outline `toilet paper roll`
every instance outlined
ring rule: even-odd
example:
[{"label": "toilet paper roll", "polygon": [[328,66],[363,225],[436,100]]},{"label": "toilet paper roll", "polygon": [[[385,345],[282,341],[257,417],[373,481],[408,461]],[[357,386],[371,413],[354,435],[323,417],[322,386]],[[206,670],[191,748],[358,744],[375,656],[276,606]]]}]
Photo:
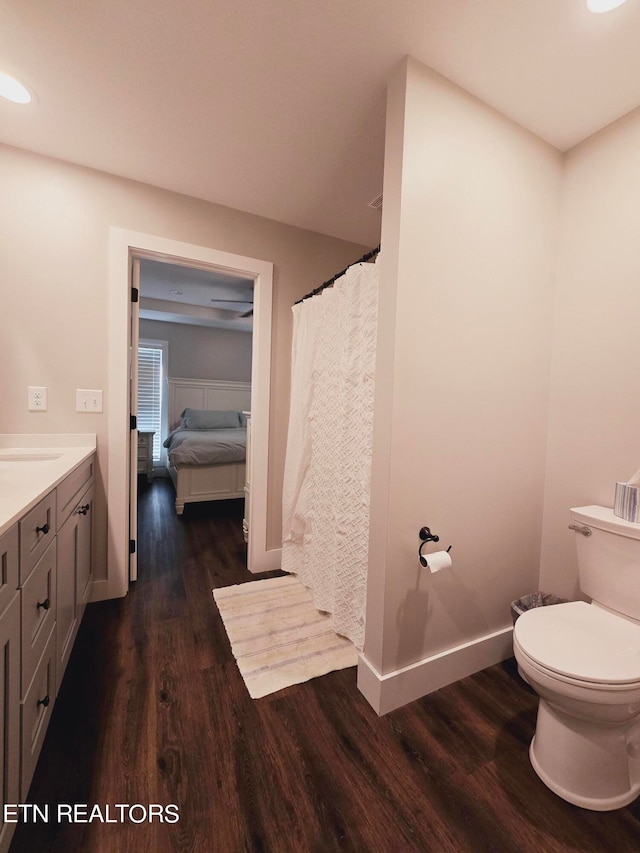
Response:
[{"label": "toilet paper roll", "polygon": [[432,573],[438,572],[446,568],[450,568],[452,565],[452,560],[450,554],[446,551],[437,551],[426,555],[428,567]]}]

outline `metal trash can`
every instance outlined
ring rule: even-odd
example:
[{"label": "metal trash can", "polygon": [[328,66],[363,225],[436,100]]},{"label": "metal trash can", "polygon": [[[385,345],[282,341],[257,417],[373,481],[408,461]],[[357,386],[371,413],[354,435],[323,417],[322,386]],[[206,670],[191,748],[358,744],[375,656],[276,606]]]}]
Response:
[{"label": "metal trash can", "polygon": [[511,613],[514,626],[519,616],[525,612],[534,608],[556,604],[567,603],[567,599],[554,594],[538,591],[515,600],[511,604]]}]

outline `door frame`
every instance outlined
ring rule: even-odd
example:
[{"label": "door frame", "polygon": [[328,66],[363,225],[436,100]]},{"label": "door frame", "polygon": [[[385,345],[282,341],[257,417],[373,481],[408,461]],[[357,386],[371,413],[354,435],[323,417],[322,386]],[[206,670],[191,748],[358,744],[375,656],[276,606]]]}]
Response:
[{"label": "door frame", "polygon": [[110,244],[108,326],[109,330],[108,458],[107,510],[108,514],[107,557],[108,573],[106,587],[95,598],[124,597],[129,587],[129,438],[130,325],[131,321],[130,274],[133,257],[158,259],[187,266],[213,266],[254,279],[254,308],[252,350],[252,453],[249,462],[252,487],[250,493],[250,525],[248,547],[248,567],[251,572],[266,572],[280,566],[280,549],[267,550],[267,490],[269,447],[273,264],[266,261],[120,228],[110,227]]}]

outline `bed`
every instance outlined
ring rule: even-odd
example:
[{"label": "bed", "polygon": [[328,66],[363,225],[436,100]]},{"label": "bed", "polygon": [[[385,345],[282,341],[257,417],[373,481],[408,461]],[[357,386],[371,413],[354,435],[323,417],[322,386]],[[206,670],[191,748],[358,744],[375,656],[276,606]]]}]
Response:
[{"label": "bed", "polygon": [[169,413],[172,429],[164,444],[167,449],[167,469],[176,490],[175,510],[178,515],[182,515],[186,503],[231,499],[244,497],[246,461],[246,413],[250,408],[251,391],[249,383],[229,382],[214,380],[169,379]]}]

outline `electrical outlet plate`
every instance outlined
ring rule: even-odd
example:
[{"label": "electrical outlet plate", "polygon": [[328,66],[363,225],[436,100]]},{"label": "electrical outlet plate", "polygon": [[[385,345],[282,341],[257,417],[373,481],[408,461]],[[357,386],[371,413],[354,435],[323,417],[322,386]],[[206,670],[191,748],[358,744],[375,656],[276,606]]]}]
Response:
[{"label": "electrical outlet plate", "polygon": [[28,386],[28,411],[47,411],[47,387],[39,386]]},{"label": "electrical outlet plate", "polygon": [[99,413],[103,411],[103,390],[80,389],[76,389],[76,412]]}]

